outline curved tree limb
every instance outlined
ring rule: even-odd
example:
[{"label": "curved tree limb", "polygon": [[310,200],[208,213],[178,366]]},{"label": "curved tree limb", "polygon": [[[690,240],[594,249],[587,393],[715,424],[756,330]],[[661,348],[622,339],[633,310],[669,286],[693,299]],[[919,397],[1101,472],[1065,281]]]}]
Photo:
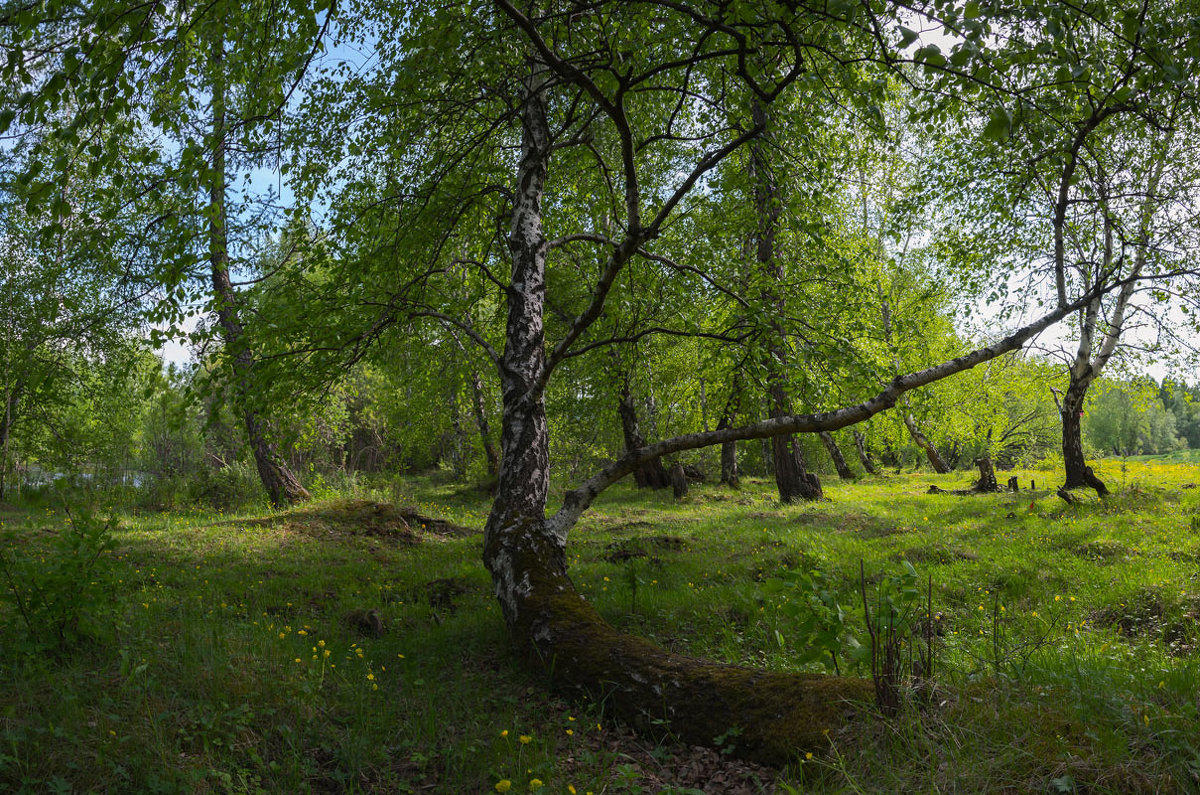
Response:
[{"label": "curved tree limb", "polygon": [[670,438],[627,453],[564,495],[562,507],[547,522],[547,529],[562,543],[578,518],[603,491],[631,472],[643,461],[672,453],[733,441],[804,432],[834,431],[865,420],[895,405],[900,396],[907,392],[972,368],[979,364],[1020,348],[1036,335],[1087,305],[1104,292],[1119,287],[1115,284],[1095,290],[1072,303],[1059,308],[998,341],[932,367],[896,377],[879,393],[859,403],[831,411],[774,418],[734,428],[707,431]]}]

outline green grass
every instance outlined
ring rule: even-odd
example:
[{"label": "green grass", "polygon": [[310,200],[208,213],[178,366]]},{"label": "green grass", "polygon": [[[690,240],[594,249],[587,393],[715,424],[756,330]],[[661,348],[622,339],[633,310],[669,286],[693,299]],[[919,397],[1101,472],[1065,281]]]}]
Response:
[{"label": "green grass", "polygon": [[[1069,506],[1053,495],[1054,472],[1019,472],[1022,484],[1035,477],[1039,491],[968,497],[924,494],[928,486],[965,487],[970,476],[907,475],[827,485],[829,502],[780,507],[766,482],[751,481],[739,492],[700,486],[682,503],[620,485],[603,496],[572,533],[569,548],[573,581],[611,622],[680,652],[772,668],[793,668],[800,650],[794,621],[762,584],[785,568],[822,571],[846,610],[849,629],[863,638],[859,562],[871,587],[911,563],[931,585],[938,618],[934,682],[895,719],[865,719],[818,754],[784,771],[764,771],[633,735],[605,715],[603,704],[561,700],[514,658],[483,566],[479,533],[408,532],[387,509],[339,499],[281,514],[224,514],[203,511],[121,515],[110,568],[96,573],[112,608],[97,631],[63,649],[31,644],[12,605],[1,606],[0,791],[221,792],[493,792],[501,779],[525,793],[535,778],[551,793],[724,791],[711,782],[720,774],[780,792],[1200,792],[1200,487],[1200,466],[1106,459],[1098,471],[1116,491],[1108,501]],[[485,495],[438,479],[413,479],[375,496],[480,531],[488,508]],[[45,510],[0,512],[8,548],[38,555],[64,518]],[[356,630],[346,615],[372,607],[387,624],[379,638]]]}]

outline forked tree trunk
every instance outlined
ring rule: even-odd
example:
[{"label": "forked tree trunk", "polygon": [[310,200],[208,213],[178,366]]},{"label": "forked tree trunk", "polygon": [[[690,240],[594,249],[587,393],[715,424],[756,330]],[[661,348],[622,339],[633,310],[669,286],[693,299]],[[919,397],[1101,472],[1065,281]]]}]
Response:
[{"label": "forked tree trunk", "polygon": [[934,471],[940,474],[948,473],[950,469],[935,447],[922,432],[911,412],[904,414],[904,422],[915,444],[923,450]]},{"label": "forked tree trunk", "polygon": [[[618,408],[622,424],[623,437],[627,451],[636,450],[644,447],[646,443],[641,433],[637,413],[636,404],[627,380],[623,380]],[[660,459],[656,458],[641,465],[633,473],[636,485],[639,489],[644,488],[662,489],[671,485],[671,480]]]},{"label": "forked tree trunk", "polygon": [[853,435],[860,462],[866,472],[872,475],[879,474],[866,449],[865,442],[865,435],[858,431],[853,431]]},{"label": "forked tree trunk", "polygon": [[237,297],[230,280],[229,267],[226,206],[226,170],[225,87],[223,74],[224,44],[223,37],[218,36],[214,46],[213,65],[215,78],[212,93],[213,126],[212,131],[212,159],[209,192],[209,247],[212,285],[219,323],[225,348],[232,358],[233,382],[236,399],[259,476],[272,505],[278,506],[307,500],[310,496],[285,464],[269,438],[267,423],[254,408],[251,393],[251,372],[254,362],[253,352],[244,344],[244,333],[237,311]]},{"label": "forked tree trunk", "polygon": [[1105,484],[1095,474],[1092,468],[1087,465],[1082,444],[1081,423],[1086,394],[1091,382],[1090,378],[1079,378],[1072,372],[1070,382],[1063,398],[1061,407],[1062,427],[1062,446],[1065,474],[1064,489],[1082,488],[1086,487],[1094,489],[1100,497],[1106,496],[1109,492]]},{"label": "forked tree trunk", "polygon": [[848,465],[832,434],[828,432],[819,432],[819,436],[831,458],[838,473],[840,478],[844,480],[853,480],[855,475]]},{"label": "forked tree trunk", "polygon": [[[1116,349],[1151,246],[1154,216],[1160,200],[1157,189],[1169,158],[1160,154],[1145,174],[1146,183],[1142,196],[1132,265],[1105,318],[1101,295],[1095,295],[1079,312],[1079,341],[1075,358],[1069,369],[1069,383],[1060,405],[1065,481],[1058,493],[1069,501],[1069,488],[1092,487],[1101,498],[1108,494],[1108,489],[1086,463],[1082,446],[1081,425],[1084,402],[1091,383],[1099,376]],[[1068,203],[1065,178],[1054,220],[1056,280],[1060,304],[1065,304],[1065,281],[1066,267],[1064,237],[1069,227],[1067,216]],[[1123,236],[1118,256],[1114,237],[1117,230],[1105,197],[1100,206],[1105,213],[1103,220],[1103,247],[1099,271],[1115,279],[1122,267],[1126,242]],[[1167,137],[1157,143],[1164,153],[1175,133],[1175,125],[1167,124]],[[1103,329],[1099,326],[1103,318],[1108,321]]]},{"label": "forked tree trunk", "polygon": [[[672,732],[680,741],[707,745],[734,726],[741,730],[736,749],[741,755],[781,764],[806,749],[828,745],[828,732],[843,724],[848,714],[847,700],[870,701],[873,687],[866,680],[762,671],[700,661],[668,653],[649,641],[621,633],[607,623],[577,592],[566,572],[565,538],[572,522],[552,523],[545,518],[548,489],[548,432],[544,400],[546,369],[543,320],[546,246],[540,215],[550,143],[541,93],[543,76],[535,71],[522,110],[522,146],[509,242],[512,264],[505,349],[499,368],[503,399],[500,472],[496,495],[485,529],[484,558],[510,632],[528,662],[547,671],[558,686],[582,690],[603,699],[607,709],[649,730]],[[631,257],[638,240],[626,249],[618,249],[612,256]]]}]

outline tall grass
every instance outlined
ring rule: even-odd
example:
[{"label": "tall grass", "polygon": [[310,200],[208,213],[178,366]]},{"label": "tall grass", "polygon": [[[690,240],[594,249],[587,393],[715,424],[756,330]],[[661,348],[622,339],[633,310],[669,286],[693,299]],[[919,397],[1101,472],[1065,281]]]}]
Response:
[{"label": "tall grass", "polygon": [[[333,496],[294,512],[188,510],[117,514],[105,588],[115,607],[105,631],[37,654],[0,654],[0,791],[159,792],[491,792],[506,782],[513,792],[641,792],[704,789],[691,751],[630,734],[606,716],[603,703],[561,699],[515,660],[480,559],[487,495],[439,479],[413,479],[372,490],[358,483],[353,500]],[[783,572],[814,572],[846,614],[846,632],[864,638],[858,580],[860,561],[870,585],[900,572],[906,560],[932,582],[937,625],[933,693],[916,696],[897,718],[865,720],[822,753],[760,778],[764,790],[819,792],[1184,792],[1200,790],[1200,631],[1200,540],[1191,522],[1200,511],[1200,466],[1128,460],[1103,462],[1099,473],[1118,488],[1109,500],[1069,506],[1052,493],[1053,472],[1019,471],[1022,485],[1036,478],[1039,491],[969,497],[924,494],[928,485],[965,486],[969,477],[915,474],[828,485],[829,502],[780,507],[767,483],[750,481],[739,491],[700,486],[685,502],[620,486],[604,496],[573,532],[569,546],[572,579],[608,620],[680,652],[772,668],[826,670],[825,658],[805,661],[795,609],[785,609],[764,583]],[[65,521],[59,509],[0,514],[5,544],[50,554]],[[440,535],[363,518],[367,500],[405,503],[474,532]],[[11,649],[20,622],[9,603],[0,609],[0,644]],[[374,608],[386,626],[378,637],[347,617]],[[846,656],[841,673],[863,675],[864,667]]]}]

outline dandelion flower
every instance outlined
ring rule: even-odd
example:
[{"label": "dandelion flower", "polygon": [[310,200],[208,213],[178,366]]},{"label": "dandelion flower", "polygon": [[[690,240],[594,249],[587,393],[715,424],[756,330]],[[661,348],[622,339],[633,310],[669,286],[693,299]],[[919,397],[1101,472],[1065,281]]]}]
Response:
[{"label": "dandelion flower", "polygon": [[503,737],[507,737],[507,736],[509,732],[507,729],[500,731],[500,736]]},{"label": "dandelion flower", "polygon": [[539,789],[543,786],[543,782],[540,779],[534,778],[529,781],[529,788],[531,791]]},{"label": "dandelion flower", "polygon": [[497,782],[495,786],[495,791],[502,793],[508,792],[512,788],[512,783],[509,779],[504,779]]},{"label": "dandelion flower", "polygon": [[531,736],[527,735],[520,735],[519,740],[521,744],[527,744],[531,742]]},{"label": "dandelion flower", "polygon": [[811,752],[806,752],[805,757],[806,760],[811,760],[813,757],[813,753]]}]

